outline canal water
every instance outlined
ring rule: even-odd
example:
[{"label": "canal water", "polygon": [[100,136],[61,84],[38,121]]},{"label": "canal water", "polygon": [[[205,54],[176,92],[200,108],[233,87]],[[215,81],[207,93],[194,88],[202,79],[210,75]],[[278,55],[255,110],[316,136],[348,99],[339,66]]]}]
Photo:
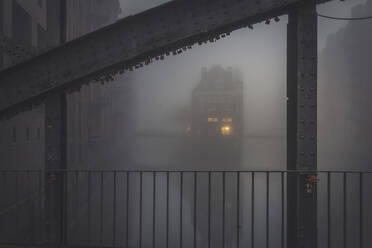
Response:
[{"label": "canal water", "polygon": [[[273,137],[247,137],[243,138],[241,152],[239,162],[235,164],[218,165],[218,169],[229,170],[237,170],[235,169],[247,170],[286,169],[286,140],[284,136],[275,136]],[[143,137],[144,138],[139,137],[135,143],[134,160],[137,168],[157,170],[158,169],[200,169],[195,166],[197,165],[188,164],[186,165],[181,162],[182,158],[183,148],[179,138],[169,138],[157,137],[153,138]],[[214,164],[210,164],[202,167],[205,169],[212,170],[217,169]]]}]

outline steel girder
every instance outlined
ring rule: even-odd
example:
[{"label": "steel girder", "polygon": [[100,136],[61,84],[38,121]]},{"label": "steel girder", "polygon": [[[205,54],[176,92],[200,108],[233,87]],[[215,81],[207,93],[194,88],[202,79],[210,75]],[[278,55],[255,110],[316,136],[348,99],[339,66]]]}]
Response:
[{"label": "steel girder", "polygon": [[309,0],[243,0],[193,1],[173,1],[134,16],[130,16],[102,29],[79,38],[6,70],[0,72],[0,113],[15,105],[23,107],[23,103],[31,102],[51,91],[78,85],[93,79],[102,79],[108,75],[121,71],[130,70],[148,63],[157,56],[163,56],[172,51],[178,53],[183,51],[177,49],[186,48],[198,42],[219,39],[221,34],[265,20],[266,18],[284,14],[294,5]]},{"label": "steel girder", "polygon": [[[288,32],[287,79],[287,100],[287,170],[313,171],[317,171],[317,22],[316,7],[314,2],[309,1],[300,4],[296,10],[289,14]],[[312,248],[317,247],[317,197],[316,176],[313,172],[298,174],[289,174],[287,178],[288,182],[287,187],[287,243],[289,248],[295,247]]]}]

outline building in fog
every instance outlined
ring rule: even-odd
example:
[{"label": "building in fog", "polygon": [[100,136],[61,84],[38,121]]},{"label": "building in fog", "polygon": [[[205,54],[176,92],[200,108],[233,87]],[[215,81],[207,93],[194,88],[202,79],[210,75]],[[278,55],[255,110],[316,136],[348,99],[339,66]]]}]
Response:
[{"label": "building in fog", "polygon": [[234,77],[232,68],[224,69],[218,66],[214,66],[209,71],[205,68],[202,69],[202,74],[201,81],[192,92],[192,133],[195,135],[230,136],[241,135],[243,127],[243,82],[235,77]]},{"label": "building in fog", "polygon": [[[319,146],[319,165],[324,168],[351,169],[360,169],[367,168],[372,161],[370,149],[372,142],[372,132],[370,132],[372,121],[371,114],[372,106],[371,95],[370,93],[372,89],[371,82],[372,72],[370,68],[372,57],[372,51],[370,47],[372,43],[372,33],[367,31],[372,29],[372,23],[369,21],[354,21],[347,24],[335,33],[329,36],[324,50],[320,53],[319,64]],[[372,1],[367,1],[367,3],[354,7],[352,11],[352,16],[356,17],[367,16],[372,12]]]},{"label": "building in fog", "polygon": [[196,159],[201,158],[202,161],[208,160],[216,158],[217,161],[234,161],[240,159],[241,141],[244,127],[243,122],[244,117],[243,108],[243,83],[238,74],[233,72],[232,68],[225,69],[219,66],[215,66],[208,70],[204,67],[202,70],[201,82],[195,87],[192,93],[191,114],[191,132],[193,139],[193,157]]}]

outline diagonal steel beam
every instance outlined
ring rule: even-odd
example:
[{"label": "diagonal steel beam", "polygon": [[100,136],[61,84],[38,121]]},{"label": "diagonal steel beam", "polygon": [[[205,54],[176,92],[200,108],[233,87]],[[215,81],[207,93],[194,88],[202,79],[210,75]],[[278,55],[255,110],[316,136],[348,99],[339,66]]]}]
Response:
[{"label": "diagonal steel beam", "polygon": [[19,106],[28,101],[32,101],[46,93],[90,80],[108,73],[113,73],[119,70],[130,69],[134,66],[142,66],[142,62],[149,61],[156,56],[166,54],[170,51],[189,46],[197,42],[208,40],[213,41],[223,33],[228,33],[233,30],[261,21],[269,17],[285,14],[293,5],[308,0],[242,0],[192,1],[173,1],[136,15],[125,18],[107,27],[77,39],[4,71],[0,72],[0,113],[14,106]]}]

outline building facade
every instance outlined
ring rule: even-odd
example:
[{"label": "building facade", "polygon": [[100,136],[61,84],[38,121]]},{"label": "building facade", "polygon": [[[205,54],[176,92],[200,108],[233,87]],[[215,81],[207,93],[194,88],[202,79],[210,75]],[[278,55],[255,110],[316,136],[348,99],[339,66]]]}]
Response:
[{"label": "building facade", "polygon": [[219,66],[214,66],[209,70],[202,68],[202,75],[200,83],[195,87],[192,93],[191,122],[192,146],[192,158],[198,164],[219,166],[220,163],[226,163],[238,165],[240,161],[242,145],[242,138],[244,125],[243,98],[243,83],[238,74],[234,72],[232,68],[225,69]]},{"label": "building facade", "polygon": [[[70,0],[5,0],[0,2],[0,70],[5,69],[41,52],[58,45],[62,42],[71,40],[117,21],[121,10],[119,0],[86,0],[82,1]],[[124,130],[128,130],[130,122],[128,116],[130,105],[130,83],[119,85],[104,85],[92,83],[77,91],[67,95],[68,113],[68,166],[82,166],[84,161],[90,164],[94,161],[106,161],[105,165],[114,157],[112,153],[123,139],[118,132],[119,122],[123,122],[120,117],[125,118],[128,125]],[[1,161],[6,161],[5,166],[12,168],[45,168],[45,113],[43,105],[39,105],[31,111],[24,112],[9,120],[0,123],[0,142],[1,148],[0,155]],[[119,80],[128,81],[128,77]],[[127,106],[122,109],[118,106]],[[111,129],[110,124],[116,127]],[[38,142],[37,146],[34,142]]]},{"label": "building facade", "polygon": [[[68,168],[122,168],[129,165],[131,160],[131,150],[133,139],[134,128],[133,99],[134,95],[132,82],[133,80],[133,75],[125,75],[115,79],[113,83],[105,84],[93,82],[87,85],[82,86],[79,91],[72,92],[67,95],[68,123],[68,151]],[[68,15],[66,25],[66,37],[67,41],[71,40],[117,21],[121,12],[120,5],[118,0],[96,0],[82,1],[66,0],[66,6]]]},{"label": "building facade", "polygon": [[[372,53],[370,46],[372,42],[372,33],[367,31],[372,29],[372,23],[368,21],[359,22],[353,21],[348,23],[336,32],[328,37],[326,46],[321,52],[319,58],[319,94],[318,98],[319,106],[319,150],[318,164],[324,169],[368,169],[372,160],[371,152],[370,151],[372,136],[370,129],[372,122],[371,116],[372,104],[370,93],[372,89],[371,84],[372,72],[370,68]],[[360,4],[352,9],[352,17],[358,17],[367,16],[372,10],[372,1],[368,1],[364,4]]]},{"label": "building facade", "polygon": [[117,21],[121,12],[119,0],[86,0],[82,1],[70,0],[66,0],[66,10],[67,14],[66,23],[66,37],[67,41],[74,39],[105,26]]},{"label": "building facade", "polygon": [[205,68],[202,69],[202,76],[201,81],[193,91],[192,96],[192,132],[194,135],[213,136],[240,136],[243,132],[243,82],[234,77],[232,68],[225,69],[218,66],[214,66],[209,71]]},{"label": "building facade", "polygon": [[[66,94],[67,102],[67,143],[67,158],[68,168],[104,168],[122,167],[130,163],[131,138],[134,125],[132,109],[132,103],[133,95],[130,75],[126,75],[109,84],[91,83],[83,86],[78,90]],[[71,40],[109,24],[119,19],[120,9],[119,0],[1,0],[0,5],[0,70],[5,69],[45,50],[57,46],[62,42]],[[46,106],[41,104],[31,110],[19,114],[9,120],[0,122],[0,169],[46,169],[46,163],[53,154],[47,145]],[[24,232],[16,231],[19,223],[11,223],[7,220],[13,220],[18,218],[18,213],[13,212],[5,217],[0,214],[0,241],[5,242],[23,241],[30,243],[37,241],[41,242],[47,236],[52,240],[57,240],[58,219],[57,208],[53,210],[47,203],[59,202],[50,186],[45,194],[45,208],[49,216],[40,215],[40,206],[33,202],[23,208],[30,213],[22,221],[21,227]],[[37,183],[29,180],[28,176],[24,175],[17,178],[8,176],[7,182],[0,178],[1,185],[0,189],[4,196],[0,201],[0,209],[5,208],[22,198],[9,189],[14,188],[29,192],[38,190]],[[69,220],[74,220],[82,213],[76,210],[82,206],[69,206],[68,215]],[[68,181],[69,192],[67,197],[75,197],[75,190],[71,190],[75,185],[76,181]],[[35,228],[35,219],[46,218],[47,226]],[[69,226],[70,239],[74,239],[74,235],[76,226]],[[42,182],[49,182],[52,177],[48,177]],[[87,182],[82,179],[80,183]]]},{"label": "building facade", "polygon": [[[0,4],[0,70],[3,70],[39,53],[50,47],[58,46],[60,39],[60,8],[59,1],[53,0],[2,0]],[[0,160],[2,163],[2,167],[13,168],[44,168],[44,131],[45,127],[44,120],[44,107],[40,105],[35,107],[30,111],[19,114],[15,117],[7,121],[0,122]]]}]

